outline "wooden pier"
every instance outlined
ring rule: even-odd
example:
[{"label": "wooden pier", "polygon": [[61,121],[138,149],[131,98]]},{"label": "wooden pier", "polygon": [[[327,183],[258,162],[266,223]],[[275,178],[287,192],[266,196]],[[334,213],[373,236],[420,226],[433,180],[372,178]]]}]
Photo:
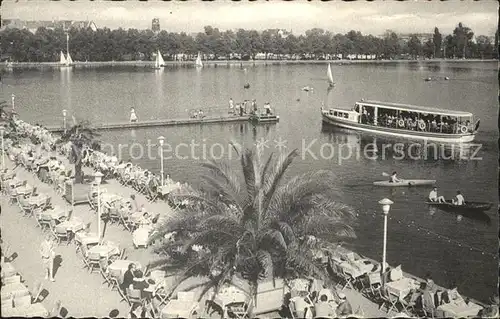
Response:
[{"label": "wooden pier", "polygon": [[[97,130],[108,130],[131,129],[136,129],[156,127],[183,126],[182,125],[218,124],[244,122],[251,122],[257,124],[274,124],[279,122],[279,116],[274,115],[266,116],[253,117],[249,115],[243,116],[231,116],[209,117],[199,118],[177,119],[169,119],[149,120],[133,122],[106,123],[93,125],[93,128]],[[58,133],[63,132],[64,128],[59,126],[50,126],[46,128],[51,132],[56,132]]]}]

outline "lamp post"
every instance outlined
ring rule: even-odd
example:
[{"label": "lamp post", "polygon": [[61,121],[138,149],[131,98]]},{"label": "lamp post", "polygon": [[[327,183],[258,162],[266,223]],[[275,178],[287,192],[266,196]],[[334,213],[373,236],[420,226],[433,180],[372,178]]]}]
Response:
[{"label": "lamp post", "polygon": [[386,261],[386,257],[387,235],[387,218],[390,208],[390,207],[393,203],[390,199],[384,198],[378,202],[382,207],[383,212],[384,216],[384,227],[383,248],[383,255],[382,259],[381,276],[382,286],[385,286],[385,282],[383,274],[384,274]]},{"label": "lamp post", "polygon": [[11,101],[13,112],[15,109],[15,96],[12,92],[11,97]]},{"label": "lamp post", "polygon": [[162,136],[158,137],[160,148],[160,154],[161,164],[160,168],[161,178],[161,186],[165,185],[164,184],[164,172],[163,155],[163,151],[164,139],[166,139]]},{"label": "lamp post", "polygon": [[1,139],[2,157],[2,169],[5,169],[5,165],[4,150],[4,135],[5,129],[3,125],[0,125],[0,133]]},{"label": "lamp post", "polygon": [[97,185],[97,212],[98,224],[97,222],[98,228],[98,236],[100,240],[101,234],[101,214],[100,195],[100,186],[102,179],[103,175],[104,176],[101,172],[97,172],[94,176],[95,178],[95,182]]},{"label": "lamp post", "polygon": [[66,120],[67,110],[65,109],[62,110],[63,118],[63,124],[64,134],[66,134]]}]

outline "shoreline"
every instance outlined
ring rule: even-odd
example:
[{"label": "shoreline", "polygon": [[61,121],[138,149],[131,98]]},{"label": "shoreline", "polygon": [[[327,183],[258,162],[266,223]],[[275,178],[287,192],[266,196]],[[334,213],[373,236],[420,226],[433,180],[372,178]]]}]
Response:
[{"label": "shoreline", "polygon": [[[113,193],[119,194],[121,196],[128,197],[131,193],[136,195],[152,212],[161,212],[166,215],[162,217],[168,217],[168,215],[172,213],[172,208],[168,202],[158,200],[154,202],[149,202],[146,197],[129,186],[121,185],[116,179],[112,178],[105,184],[102,185]],[[110,235],[114,237],[113,239],[122,244],[123,234],[123,230],[108,230],[112,232]],[[146,257],[152,258],[150,249],[145,249],[144,254],[140,254],[142,258],[137,258],[146,263]],[[422,278],[404,271],[405,278],[406,277],[414,279],[420,282],[424,281]],[[487,302],[481,301],[473,297],[469,297],[470,301],[482,306],[485,307]],[[93,168],[85,166],[83,170],[86,175],[90,175],[94,172]],[[436,288],[444,291],[452,288],[436,284]],[[65,167],[71,167],[72,165],[65,157],[64,162]],[[363,303],[372,304],[373,301],[366,299],[362,299]],[[378,263],[378,261],[372,258],[365,256],[363,257],[376,263]],[[130,241],[127,243],[128,249],[132,249]],[[348,249],[348,250],[357,254],[354,250]],[[10,165],[10,159],[7,158],[7,161]],[[84,208],[84,211],[90,210]],[[79,207],[86,206],[86,204]],[[468,296],[462,296],[466,298]],[[35,176],[33,176],[34,180]]]},{"label": "shoreline", "polygon": [[[417,63],[462,63],[485,62],[498,62],[498,60],[492,59],[487,59],[483,60],[479,59],[429,59],[427,60],[250,60],[246,61],[236,60],[219,60],[203,61],[205,67],[230,66],[249,66],[264,65],[313,64],[324,64],[329,63],[335,65],[368,64],[377,64],[406,63],[410,64]],[[82,62],[78,61],[73,64],[73,68],[88,68],[107,67],[120,66],[153,68],[156,61],[104,61]],[[13,69],[40,68],[50,68],[67,69],[67,67],[61,67],[60,62],[13,62],[9,64],[5,63],[0,64],[0,69],[8,70]],[[194,61],[165,61],[165,67],[194,67]]]}]

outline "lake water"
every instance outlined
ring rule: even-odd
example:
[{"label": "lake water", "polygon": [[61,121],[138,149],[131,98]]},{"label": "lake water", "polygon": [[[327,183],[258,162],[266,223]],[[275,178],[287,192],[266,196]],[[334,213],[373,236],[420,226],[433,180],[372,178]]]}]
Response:
[{"label": "lake water", "polygon": [[[94,123],[128,121],[130,106],[135,108],[140,120],[158,118],[186,118],[189,109],[205,109],[205,114],[226,113],[230,96],[237,102],[255,98],[259,106],[268,101],[281,118],[279,124],[253,127],[249,124],[222,124],[103,132],[101,139],[117,148],[117,144],[155,144],[158,136],[163,135],[172,149],[179,145],[176,155],[165,160],[165,169],[174,180],[199,185],[203,155],[214,153],[229,158],[229,141],[250,146],[263,139],[268,141],[266,151],[279,151],[275,143],[281,138],[287,150],[298,148],[300,155],[293,163],[286,177],[319,169],[331,170],[337,177],[332,183],[341,193],[338,199],[355,207],[360,214],[356,229],[358,238],[347,244],[360,253],[381,260],[383,221],[377,201],[385,197],[393,200],[388,227],[387,259],[391,265],[402,265],[403,270],[422,277],[430,271],[437,284],[449,286],[455,283],[463,294],[485,301],[496,291],[498,265],[497,168],[498,164],[497,131],[498,91],[497,62],[443,63],[413,63],[332,65],[336,86],[330,93],[326,92],[326,65],[294,65],[210,67],[202,69],[171,67],[161,71],[128,68],[57,70],[24,70],[8,74],[3,78],[2,93],[9,102],[11,93],[16,94],[16,109],[26,121],[48,125],[62,125],[62,109],[68,109],[68,118],[87,119]],[[417,147],[409,148],[409,141],[401,141],[337,130],[322,125],[319,109],[322,104],[350,108],[360,98],[438,107],[472,112],[482,120],[475,144],[462,151],[450,147],[430,149],[426,159]],[[459,189],[468,200],[493,202],[495,207],[484,215],[460,219],[454,214],[428,208],[424,201],[430,187],[393,189],[372,187],[372,181],[386,179],[381,173],[395,171],[403,178],[437,179],[441,194],[449,198]],[[159,160],[145,155],[140,158],[140,147],[136,146],[130,151],[123,147],[121,154],[124,159],[132,157],[144,167],[159,172]],[[392,146],[399,142],[405,142],[404,158],[396,157]],[[314,92],[304,92],[300,88],[307,85],[314,87]],[[424,82],[425,77],[433,77],[436,81]],[[242,87],[246,82],[252,86],[247,90]],[[200,143],[190,151],[190,143]],[[476,151],[474,159],[465,159]],[[379,152],[372,153],[375,144]]]}]

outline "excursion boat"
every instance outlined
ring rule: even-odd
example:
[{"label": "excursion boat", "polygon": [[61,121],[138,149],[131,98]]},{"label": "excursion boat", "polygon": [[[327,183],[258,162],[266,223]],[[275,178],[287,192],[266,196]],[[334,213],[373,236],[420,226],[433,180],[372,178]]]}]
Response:
[{"label": "excursion boat", "polygon": [[478,130],[480,121],[474,122],[474,117],[472,113],[412,105],[365,100],[361,100],[350,110],[338,108],[332,108],[328,110],[321,108],[323,122],[339,127],[365,132],[412,139],[420,139],[453,143],[472,142]]}]

